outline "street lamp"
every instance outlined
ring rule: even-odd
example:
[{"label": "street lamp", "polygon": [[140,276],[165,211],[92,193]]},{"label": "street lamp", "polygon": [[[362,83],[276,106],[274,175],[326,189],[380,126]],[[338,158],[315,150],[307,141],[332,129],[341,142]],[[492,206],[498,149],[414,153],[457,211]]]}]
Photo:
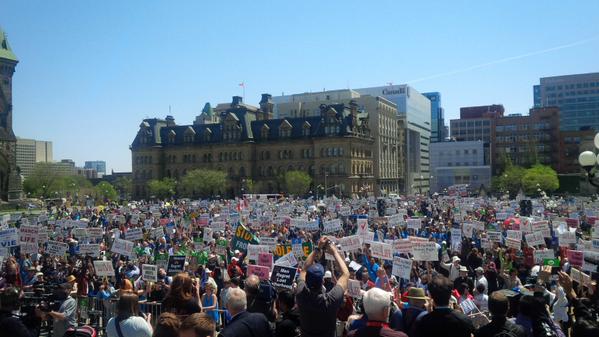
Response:
[{"label": "street lamp", "polygon": [[[597,155],[592,151],[585,151],[580,154],[578,159],[579,163],[587,173],[587,178],[590,184],[595,187],[599,188],[599,182],[595,180],[597,172],[597,168],[596,167],[599,163],[599,159]],[[595,148],[599,149],[599,133],[597,133],[594,138],[594,144]]]}]

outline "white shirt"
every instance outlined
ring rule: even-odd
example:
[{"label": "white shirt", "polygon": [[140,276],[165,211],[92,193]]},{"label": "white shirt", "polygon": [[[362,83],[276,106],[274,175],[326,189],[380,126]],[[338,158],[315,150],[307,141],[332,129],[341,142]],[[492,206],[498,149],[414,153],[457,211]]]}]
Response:
[{"label": "white shirt", "polygon": [[[132,316],[120,322],[121,331],[123,335],[122,337],[152,337],[153,330],[149,323],[148,324],[144,318],[137,316]],[[114,317],[109,320],[106,328],[107,336],[110,337],[119,337],[117,330],[115,326],[115,319]]]},{"label": "white shirt", "polygon": [[484,294],[488,294],[488,282],[485,276],[484,275],[474,281],[474,289],[476,289],[478,285],[479,284],[483,284],[485,285],[485,289]]},{"label": "white shirt", "polygon": [[488,295],[484,294],[476,294],[474,297],[474,302],[481,312],[482,311],[488,311]]}]

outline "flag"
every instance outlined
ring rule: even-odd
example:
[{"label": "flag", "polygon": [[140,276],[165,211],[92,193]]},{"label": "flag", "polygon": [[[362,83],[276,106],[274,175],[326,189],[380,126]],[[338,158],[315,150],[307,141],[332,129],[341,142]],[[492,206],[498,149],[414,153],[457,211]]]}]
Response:
[{"label": "flag", "polygon": [[553,259],[544,259],[543,261],[543,265],[546,266],[556,267],[560,266],[560,262],[559,258],[555,258]]}]

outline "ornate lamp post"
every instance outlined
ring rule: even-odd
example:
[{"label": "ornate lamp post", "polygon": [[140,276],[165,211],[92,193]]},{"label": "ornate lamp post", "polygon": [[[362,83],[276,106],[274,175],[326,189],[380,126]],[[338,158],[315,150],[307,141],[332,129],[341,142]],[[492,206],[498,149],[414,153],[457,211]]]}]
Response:
[{"label": "ornate lamp post", "polygon": [[[592,151],[585,151],[580,154],[578,160],[580,165],[584,168],[587,173],[587,177],[590,184],[595,187],[599,188],[599,181],[596,180],[599,176],[597,175],[599,160],[598,156]],[[596,149],[599,149],[599,133],[597,133],[594,138],[594,145]]]}]

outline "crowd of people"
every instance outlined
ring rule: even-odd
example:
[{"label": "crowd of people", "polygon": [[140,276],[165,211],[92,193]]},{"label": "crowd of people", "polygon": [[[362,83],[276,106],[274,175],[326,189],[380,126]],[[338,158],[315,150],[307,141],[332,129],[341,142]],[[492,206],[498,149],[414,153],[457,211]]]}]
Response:
[{"label": "crowd of people", "polygon": [[[133,202],[126,205],[109,204],[95,207],[49,206],[43,212],[11,214],[1,217],[0,238],[0,331],[7,336],[38,336],[46,329],[55,337],[97,333],[110,337],[244,337],[248,336],[285,337],[398,336],[402,337],[455,336],[568,337],[599,336],[597,283],[599,260],[599,203],[590,199],[537,198],[528,203],[517,200],[434,195],[426,197],[336,199],[248,198],[229,200],[178,200],[159,202]],[[102,312],[99,318],[90,317],[98,303]]]}]

